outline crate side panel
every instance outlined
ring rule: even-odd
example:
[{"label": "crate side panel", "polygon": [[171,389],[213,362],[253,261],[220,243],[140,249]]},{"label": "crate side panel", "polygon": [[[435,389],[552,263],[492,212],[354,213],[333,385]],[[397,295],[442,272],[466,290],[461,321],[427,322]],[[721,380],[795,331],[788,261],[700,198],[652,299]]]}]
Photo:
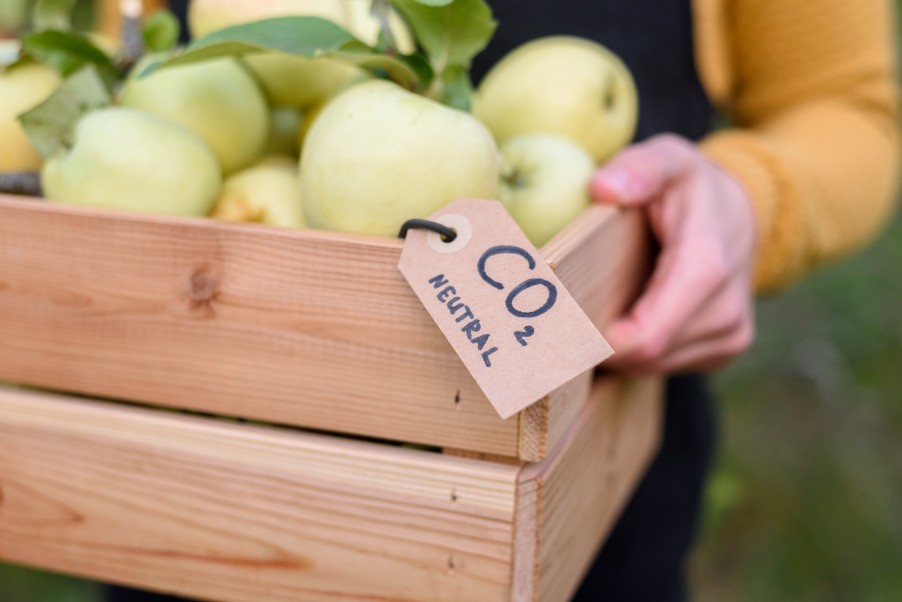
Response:
[{"label": "crate side panel", "polygon": [[661,381],[655,378],[612,382],[595,389],[592,399],[560,445],[561,451],[549,457],[547,467],[538,476],[541,503],[538,532],[539,547],[537,600],[545,602],[570,599],[627,502],[659,444],[661,419]]},{"label": "crate side panel", "polygon": [[[635,211],[620,211],[604,206],[593,206],[545,249],[549,259],[555,266],[555,272],[601,332],[624,312],[638,295],[647,279],[651,265],[652,245],[641,215]],[[565,388],[549,398],[546,427],[544,431],[547,451],[555,448],[570,428],[588,396],[586,392],[575,388],[586,384],[568,383]]]},{"label": "crate side panel", "polygon": [[275,600],[503,600],[509,593],[516,467],[327,437],[73,399],[0,388],[0,558],[7,561],[202,598],[230,601]]},{"label": "crate side panel", "polygon": [[392,439],[513,456],[517,455],[517,421],[501,421],[395,269],[401,242],[193,220],[95,212],[0,197],[0,379],[83,393]]}]

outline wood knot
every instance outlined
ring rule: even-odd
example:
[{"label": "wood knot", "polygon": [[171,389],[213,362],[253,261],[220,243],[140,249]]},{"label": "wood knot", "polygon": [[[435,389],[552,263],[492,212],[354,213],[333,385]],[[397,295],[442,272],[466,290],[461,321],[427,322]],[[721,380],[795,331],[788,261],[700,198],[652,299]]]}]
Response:
[{"label": "wood knot", "polygon": [[218,275],[211,269],[204,267],[196,270],[191,276],[187,295],[187,301],[192,310],[205,310],[212,311],[212,304],[217,299],[219,291],[218,289],[219,281]]}]

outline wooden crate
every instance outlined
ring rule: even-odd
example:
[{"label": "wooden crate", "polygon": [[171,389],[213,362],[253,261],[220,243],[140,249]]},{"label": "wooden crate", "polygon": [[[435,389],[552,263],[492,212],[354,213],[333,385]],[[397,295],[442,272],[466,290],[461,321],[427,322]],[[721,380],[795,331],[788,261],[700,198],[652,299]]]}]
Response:
[{"label": "wooden crate", "polygon": [[[530,461],[542,460],[560,441],[587,399],[592,373],[585,373],[511,419],[501,421],[396,269],[402,245],[400,240],[329,233],[82,209],[0,195],[0,380],[83,394],[186,409],[389,440],[396,440]],[[621,311],[637,292],[648,270],[648,241],[639,215],[594,205],[541,251],[592,320],[601,327]]]},{"label": "wooden crate", "polygon": [[[249,601],[403,600],[408,601],[563,601],[569,598],[657,444],[661,406],[657,381],[596,382],[590,398],[545,461],[531,464],[477,460],[282,428],[252,425],[11,388],[0,388],[0,556],[2,560],[212,600]],[[72,302],[61,287],[54,298]]]},{"label": "wooden crate", "polygon": [[[12,387],[0,388],[0,560],[212,600],[567,600],[657,446],[660,417],[659,382],[596,382],[588,371],[509,420],[500,420],[396,270],[402,244],[398,240],[81,209],[0,196],[0,380],[71,393],[66,395]],[[593,206],[541,251],[596,325],[602,326],[623,310],[644,281],[649,262],[647,235],[637,214]],[[403,447],[385,440],[425,444],[433,451]],[[166,408],[219,415],[191,415]]]}]

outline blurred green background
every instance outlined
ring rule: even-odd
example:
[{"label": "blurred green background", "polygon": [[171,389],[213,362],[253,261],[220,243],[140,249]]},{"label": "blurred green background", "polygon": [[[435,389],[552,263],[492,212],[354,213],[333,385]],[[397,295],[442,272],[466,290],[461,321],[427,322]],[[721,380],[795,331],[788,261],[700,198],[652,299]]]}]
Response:
[{"label": "blurred green background", "polygon": [[[866,251],[818,273],[781,296],[758,302],[759,335],[753,350],[714,379],[720,399],[720,448],[714,475],[709,484],[699,544],[689,566],[694,598],[699,602],[893,602],[902,599],[902,217],[898,217],[880,239]],[[94,602],[99,600],[96,588],[88,582],[0,564],[0,602]]]},{"label": "blurred green background", "polygon": [[716,379],[721,411],[720,455],[710,487],[700,544],[691,564],[694,590],[699,601],[888,602],[902,600],[902,302],[902,219],[897,218],[887,233],[868,252],[819,273],[781,297],[759,302],[759,337],[754,349]]}]

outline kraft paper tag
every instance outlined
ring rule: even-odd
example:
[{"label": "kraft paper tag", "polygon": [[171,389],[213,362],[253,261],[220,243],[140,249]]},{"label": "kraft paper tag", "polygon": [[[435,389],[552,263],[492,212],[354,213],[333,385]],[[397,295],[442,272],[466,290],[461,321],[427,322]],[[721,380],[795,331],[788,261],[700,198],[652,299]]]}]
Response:
[{"label": "kraft paper tag", "polygon": [[424,306],[500,416],[508,418],[610,356],[614,352],[499,201],[459,199],[427,218],[455,229],[457,236],[452,242],[444,242],[439,234],[423,229],[408,230],[398,267]]}]

